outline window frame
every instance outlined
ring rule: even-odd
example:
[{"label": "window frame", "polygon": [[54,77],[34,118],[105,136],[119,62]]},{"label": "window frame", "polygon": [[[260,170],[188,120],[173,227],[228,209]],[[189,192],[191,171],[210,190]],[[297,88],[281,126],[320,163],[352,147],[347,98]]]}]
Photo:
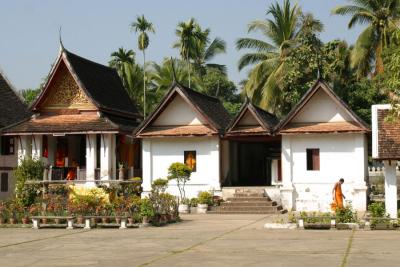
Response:
[{"label": "window frame", "polygon": [[15,153],[15,138],[12,136],[1,136],[1,141],[0,139],[1,147],[0,155],[14,155]]},{"label": "window frame", "polygon": [[306,151],[306,170],[309,171],[320,171],[320,149],[318,148],[307,148]]},{"label": "window frame", "polygon": [[[9,190],[9,174],[6,172],[2,172],[0,175],[0,192],[3,193],[7,193]],[[3,190],[3,183],[4,179],[6,181],[5,184],[5,190]]]}]

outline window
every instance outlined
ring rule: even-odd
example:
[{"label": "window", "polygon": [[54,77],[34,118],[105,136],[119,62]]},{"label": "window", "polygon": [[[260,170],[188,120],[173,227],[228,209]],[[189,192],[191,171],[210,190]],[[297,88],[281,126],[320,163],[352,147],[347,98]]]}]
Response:
[{"label": "window", "polygon": [[13,155],[14,153],[14,137],[7,136],[3,136],[2,138],[1,136],[1,154],[4,155]]},{"label": "window", "polygon": [[307,170],[312,171],[320,170],[320,164],[319,149],[308,149],[306,150],[307,158]]},{"label": "window", "polygon": [[8,173],[1,173],[0,190],[0,192],[8,192]]},{"label": "window", "polygon": [[184,151],[184,162],[188,167],[192,169],[193,172],[196,172],[196,151]]}]

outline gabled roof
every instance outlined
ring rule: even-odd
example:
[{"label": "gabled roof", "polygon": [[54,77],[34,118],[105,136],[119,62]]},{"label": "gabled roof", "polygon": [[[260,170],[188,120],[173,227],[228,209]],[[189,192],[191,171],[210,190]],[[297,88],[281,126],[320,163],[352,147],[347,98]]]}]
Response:
[{"label": "gabled roof", "polygon": [[[247,97],[238,113],[228,126],[226,131],[226,135],[256,135],[263,134],[272,135],[274,128],[279,122],[278,118],[274,115],[252,104]],[[260,125],[239,126],[238,124],[243,117],[247,112],[251,113]]]},{"label": "gabled roof", "polygon": [[31,115],[28,110],[27,106],[23,102],[21,99],[13,89],[12,85],[8,82],[5,76],[0,72],[0,128],[10,125],[25,119]]},{"label": "gabled roof", "polygon": [[[314,84],[304,95],[299,102],[277,126],[276,125],[275,131],[278,133],[316,133],[339,132],[370,132],[369,126],[351,110],[345,102],[339,98],[329,86],[322,80],[317,80]],[[290,123],[296,116],[318,91],[318,90],[322,90],[340,107],[354,120],[352,122],[334,123],[327,122],[303,123],[298,123],[294,125],[290,125]],[[295,128],[298,128],[302,130],[296,131]]]},{"label": "gabled roof", "polygon": [[384,105],[373,105],[372,108],[372,156],[374,159],[385,160],[400,160],[400,119],[396,118],[389,120],[386,119],[390,114],[392,106],[388,104]]},{"label": "gabled roof", "polygon": [[128,95],[117,72],[112,68],[102,65],[79,56],[68,51],[61,46],[60,53],[45,85],[41,93],[33,104],[31,108],[33,111],[37,111],[39,106],[44,100],[50,84],[61,62],[65,63],[72,76],[79,86],[89,98],[94,105],[101,111],[127,117],[137,118],[141,118],[141,115],[138,111],[135,104]]},{"label": "gabled roof", "polygon": [[[136,130],[134,134],[138,137],[151,136],[186,136],[222,134],[230,121],[229,114],[223,106],[219,99],[195,91],[176,82],[175,82],[169,91],[157,107],[142,123]],[[202,118],[207,123],[208,131],[202,128],[200,132],[198,128],[191,126],[179,126],[172,129],[169,125],[166,130],[165,127],[151,127],[152,122],[154,122],[169,104],[177,95],[180,95]],[[158,131],[158,135],[150,134]]]}]

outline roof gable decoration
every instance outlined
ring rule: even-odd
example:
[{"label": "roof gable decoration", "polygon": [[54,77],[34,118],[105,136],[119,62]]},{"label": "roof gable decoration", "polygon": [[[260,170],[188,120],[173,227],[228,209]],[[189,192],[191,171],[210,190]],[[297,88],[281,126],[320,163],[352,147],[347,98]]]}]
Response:
[{"label": "roof gable decoration", "polygon": [[[135,133],[136,136],[141,136],[147,128],[153,126],[153,124],[161,115],[174,100],[178,96],[182,98],[185,103],[189,105],[198,116],[199,122],[193,123],[198,125],[200,124],[205,125],[215,134],[219,133],[225,129],[225,125],[221,125],[221,122],[226,121],[227,124],[229,121],[227,110],[223,109],[222,105],[219,100],[215,98],[201,94],[183,86],[176,82],[175,81],[170,90],[156,108],[142,123],[136,130]],[[206,110],[207,102],[214,102],[209,105],[221,105],[221,107],[216,108],[221,110],[220,112],[216,112],[212,115],[212,107],[210,110]],[[223,117],[219,121],[214,117],[220,116]],[[193,125],[187,125],[190,127],[193,129]],[[182,132],[181,128],[178,132]],[[203,104],[201,100],[199,99],[203,99]],[[224,113],[222,114],[216,114],[218,113]]]},{"label": "roof gable decoration", "polygon": [[[238,128],[244,127],[249,126],[247,127],[256,126],[261,126],[263,130],[271,134],[272,134],[274,126],[278,123],[278,119],[273,115],[253,105],[247,97],[244,103],[235,118],[231,122],[227,129],[228,134]],[[252,122],[257,122],[254,126]]]},{"label": "roof gable decoration", "polygon": [[[331,124],[331,126],[335,124],[339,127],[341,120],[348,123],[344,129],[349,128],[351,132],[355,129],[368,132],[370,131],[369,126],[350,109],[345,102],[338,97],[334,92],[325,82],[321,80],[317,80],[313,86],[306,92],[299,102],[288,114],[275,128],[276,131],[283,131],[290,123],[294,123],[301,124],[300,120],[296,120],[296,117],[304,111],[314,97],[320,92],[325,93],[329,98],[336,106],[338,113],[339,114],[331,119],[333,120],[325,121],[307,121],[304,123],[313,123],[314,125],[320,123],[321,125],[326,124]],[[330,127],[330,131],[334,131],[334,127]],[[311,113],[309,112],[304,112],[304,114]],[[311,111],[315,114],[316,111]]]},{"label": "roof gable decoration", "polygon": [[83,92],[77,96],[81,102],[86,96],[89,103],[90,102],[99,110],[121,116],[135,118],[141,118],[142,116],[138,111],[135,104],[131,101],[129,96],[124,88],[120,79],[117,73],[114,69],[108,67],[86,59],[76,55],[68,51],[61,46],[60,51],[55,63],[52,68],[41,93],[31,107],[33,111],[38,110],[43,102],[52,86],[52,84],[56,78],[59,69],[65,66],[72,78],[70,82],[73,80]]}]

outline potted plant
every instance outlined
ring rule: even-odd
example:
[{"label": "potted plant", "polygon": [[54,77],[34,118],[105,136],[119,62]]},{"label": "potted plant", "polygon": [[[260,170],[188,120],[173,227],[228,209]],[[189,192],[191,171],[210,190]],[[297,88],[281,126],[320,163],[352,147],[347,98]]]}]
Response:
[{"label": "potted plant", "polygon": [[371,219],[371,223],[370,225],[372,230],[395,230],[398,226],[397,221],[395,221],[391,220],[389,215],[386,212],[384,204],[380,202],[377,202],[373,203],[368,206],[368,210],[372,218]]},{"label": "potted plant", "polygon": [[341,230],[347,230],[354,229],[358,227],[357,220],[357,214],[354,210],[353,212],[351,205],[346,206],[348,207],[344,207],[340,209],[337,209],[335,213],[336,219],[336,229]]},{"label": "potted plant", "polygon": [[176,180],[177,186],[179,190],[180,196],[179,212],[184,213],[189,213],[189,203],[190,203],[188,199],[186,199],[185,188],[186,183],[190,180],[191,172],[192,174],[192,169],[186,165],[182,163],[176,162],[177,163],[172,163],[168,169],[168,179],[171,180]]},{"label": "potted plant", "polygon": [[0,225],[4,224],[7,220],[8,216],[8,212],[7,203],[3,201],[0,201]]},{"label": "potted plant", "polygon": [[304,223],[304,229],[308,229],[325,230],[331,229],[331,214],[329,213],[318,213],[314,212],[310,213],[305,212],[301,212],[300,215],[301,219],[303,219]]},{"label": "potted plant", "polygon": [[142,199],[140,207],[140,214],[142,218],[142,221],[143,225],[148,225],[150,218],[151,218],[155,215],[155,211],[154,210],[153,205],[148,198],[143,198],[145,199]]},{"label": "potted plant", "polygon": [[213,198],[212,194],[206,191],[202,191],[204,192],[199,192],[198,197],[197,213],[206,213],[207,211],[209,206],[213,204]]}]

